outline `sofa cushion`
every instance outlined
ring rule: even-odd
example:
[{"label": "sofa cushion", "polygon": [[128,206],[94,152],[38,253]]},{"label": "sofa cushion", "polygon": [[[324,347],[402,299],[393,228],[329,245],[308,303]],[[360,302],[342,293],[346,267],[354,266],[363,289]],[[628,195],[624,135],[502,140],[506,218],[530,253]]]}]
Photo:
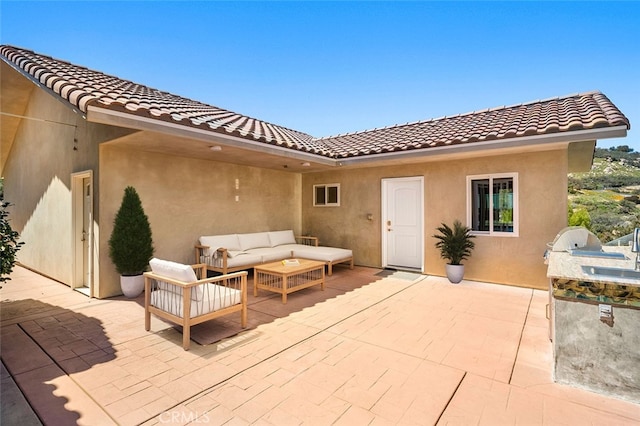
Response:
[{"label": "sofa cushion", "polygon": [[299,245],[293,249],[293,256],[313,260],[328,262],[334,262],[340,260],[345,260],[353,257],[352,250],[339,248],[319,246],[320,247]]},{"label": "sofa cushion", "polygon": [[267,248],[258,248],[249,250],[248,253],[261,256],[262,263],[266,263],[278,261],[290,258],[292,252],[290,249],[278,247],[271,247]]},{"label": "sofa cushion", "polygon": [[247,253],[245,251],[237,250],[227,250],[227,256],[230,258],[240,255],[245,254]]},{"label": "sofa cushion", "polygon": [[[150,260],[149,264],[153,273],[157,275],[183,282],[190,283],[197,281],[198,279],[195,272],[191,266],[171,261],[154,258]],[[158,289],[173,292],[179,295],[182,295],[182,288],[166,282],[158,281]],[[191,291],[191,298],[194,300],[200,300],[202,297],[202,291],[201,286],[194,286]]]},{"label": "sofa cushion", "polygon": [[272,247],[274,247],[286,244],[296,244],[296,240],[294,234],[292,230],[285,230],[283,231],[276,231],[268,232],[270,242]]},{"label": "sofa cushion", "polygon": [[205,236],[201,236],[199,240],[201,245],[207,246],[211,247],[210,248],[208,255],[212,255],[218,248],[224,248],[230,251],[241,251],[242,249],[237,234],[226,234],[228,235]]},{"label": "sofa cushion", "polygon": [[227,266],[230,268],[241,266],[246,266],[244,265],[250,266],[262,263],[262,256],[257,254],[243,253],[238,255],[237,255],[232,258],[227,258]]},{"label": "sofa cushion", "polygon": [[238,234],[238,238],[240,243],[240,250],[247,250],[255,248],[267,247],[271,247],[271,243],[269,239],[269,235],[268,232],[259,232],[261,233],[256,233]]}]

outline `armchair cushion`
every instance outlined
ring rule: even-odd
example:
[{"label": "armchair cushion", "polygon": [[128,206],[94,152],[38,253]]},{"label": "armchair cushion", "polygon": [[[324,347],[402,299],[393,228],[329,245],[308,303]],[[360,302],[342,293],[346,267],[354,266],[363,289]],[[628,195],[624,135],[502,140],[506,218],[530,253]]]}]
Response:
[{"label": "armchair cushion", "polygon": [[[195,272],[191,266],[171,261],[154,258],[150,260],[149,264],[153,273],[165,277],[187,283],[198,281],[198,279]],[[182,289],[167,282],[157,281],[158,289],[175,293],[178,295],[182,295]],[[196,286],[191,288],[191,299],[196,301],[202,299],[203,293],[202,286]]]},{"label": "armchair cushion", "polygon": [[[209,283],[197,287],[206,287],[202,290],[204,297],[196,303],[192,302],[190,306],[189,318],[195,318],[202,315],[220,310],[227,307],[241,303],[242,292],[239,290],[215,284]],[[182,298],[180,294],[162,289],[160,289],[152,292],[150,301],[152,305],[156,307],[184,319]]]},{"label": "armchair cushion", "polygon": [[149,264],[153,273],[159,275],[176,280],[186,282],[193,282],[198,280],[194,270],[190,265],[186,265],[171,261],[154,258],[149,261]]}]

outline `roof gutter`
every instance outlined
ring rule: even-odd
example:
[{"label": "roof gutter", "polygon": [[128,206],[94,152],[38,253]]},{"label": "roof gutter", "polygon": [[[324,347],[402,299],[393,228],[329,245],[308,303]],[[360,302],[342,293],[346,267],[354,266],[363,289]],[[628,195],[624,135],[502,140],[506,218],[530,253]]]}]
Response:
[{"label": "roof gutter", "polygon": [[627,135],[627,125],[620,126],[538,135],[519,137],[490,141],[459,144],[422,149],[416,149],[376,154],[370,154],[358,157],[350,157],[338,160],[338,165],[345,166],[385,160],[396,160],[425,159],[439,156],[457,154],[468,154],[513,148],[523,148],[529,146],[546,146],[550,148],[554,145],[583,141],[590,141],[600,139],[624,137]]},{"label": "roof gutter", "polygon": [[262,142],[253,141],[235,136],[225,134],[146,117],[142,117],[130,114],[89,105],[87,109],[87,120],[91,122],[165,134],[202,141],[224,146],[239,147],[258,152],[305,161],[310,161],[331,166],[337,166],[336,160],[317,154],[309,153],[291,148],[273,145]]}]

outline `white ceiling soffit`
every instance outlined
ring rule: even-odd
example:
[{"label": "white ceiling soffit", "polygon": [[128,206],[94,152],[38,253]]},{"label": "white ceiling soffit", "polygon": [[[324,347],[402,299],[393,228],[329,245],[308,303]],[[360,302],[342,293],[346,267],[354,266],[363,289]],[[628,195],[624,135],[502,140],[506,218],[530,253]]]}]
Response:
[{"label": "white ceiling soffit", "polygon": [[276,155],[286,158],[291,158],[333,166],[337,165],[335,160],[323,156],[294,149],[250,140],[234,136],[164,121],[134,115],[92,106],[89,106],[87,112],[87,120],[92,122],[161,133],[213,143],[224,147],[226,142],[230,146]]}]

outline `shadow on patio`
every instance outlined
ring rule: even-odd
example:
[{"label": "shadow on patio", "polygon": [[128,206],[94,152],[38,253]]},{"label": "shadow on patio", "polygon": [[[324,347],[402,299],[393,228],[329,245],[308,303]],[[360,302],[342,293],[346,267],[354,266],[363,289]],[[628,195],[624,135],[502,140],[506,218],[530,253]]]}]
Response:
[{"label": "shadow on patio", "polygon": [[[3,374],[3,385],[11,386],[9,375],[21,390],[30,403],[39,419],[45,424],[77,424],[82,415],[74,409],[90,402],[88,396],[78,389],[73,394],[75,399],[71,402],[64,391],[59,397],[60,390],[69,390],[77,387],[68,376],[91,369],[95,365],[108,362],[115,359],[114,349],[106,335],[100,320],[70,310],[32,299],[4,300],[0,303],[3,371],[6,365],[7,375]],[[36,421],[29,414],[25,415],[2,404],[2,424],[31,424]],[[100,421],[101,417],[84,417],[84,420]]]}]

